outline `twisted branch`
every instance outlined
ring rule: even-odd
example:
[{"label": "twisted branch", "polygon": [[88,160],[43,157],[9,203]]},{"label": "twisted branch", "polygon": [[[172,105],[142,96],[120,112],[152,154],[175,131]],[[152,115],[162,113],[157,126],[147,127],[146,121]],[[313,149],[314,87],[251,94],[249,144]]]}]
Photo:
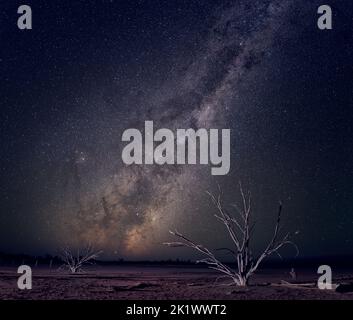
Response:
[{"label": "twisted branch", "polygon": [[290,232],[280,238],[282,206],[281,202],[278,209],[277,218],[272,237],[267,246],[256,260],[253,259],[250,245],[255,223],[250,222],[252,213],[251,198],[250,191],[246,194],[243,189],[241,183],[239,183],[240,194],[242,201],[242,209],[234,205],[240,217],[238,219],[233,217],[224,209],[221,198],[221,191],[219,186],[219,193],[217,197],[211,193],[207,192],[218,211],[215,217],[224,224],[235,248],[234,249],[226,248],[221,248],[217,250],[225,250],[235,256],[237,264],[237,269],[233,270],[217,259],[215,255],[208,249],[201,244],[197,244],[182,234],[177,231],[170,231],[171,234],[182,240],[178,242],[166,242],[165,245],[172,247],[186,247],[193,248],[207,257],[196,262],[207,264],[209,268],[214,269],[222,273],[231,278],[236,285],[246,286],[249,279],[258,268],[262,261],[269,256],[275,253],[281,257],[279,250],[285,245],[293,245],[296,250],[296,255],[300,254],[298,248],[290,239]]}]

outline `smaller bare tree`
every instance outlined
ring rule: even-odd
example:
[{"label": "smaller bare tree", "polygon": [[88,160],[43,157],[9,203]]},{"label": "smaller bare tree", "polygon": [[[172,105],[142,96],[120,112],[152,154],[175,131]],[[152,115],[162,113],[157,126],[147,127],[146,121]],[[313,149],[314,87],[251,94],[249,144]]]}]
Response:
[{"label": "smaller bare tree", "polygon": [[95,251],[91,245],[87,245],[83,250],[78,249],[76,250],[72,250],[68,248],[61,249],[60,257],[64,264],[58,269],[67,269],[74,274],[83,271],[83,265],[93,265],[94,261],[103,251]]},{"label": "smaller bare tree", "polygon": [[237,267],[235,271],[224,263],[219,260],[211,251],[202,245],[196,243],[177,231],[170,231],[170,233],[182,240],[178,242],[166,242],[165,245],[173,247],[190,247],[202,253],[206,258],[197,261],[197,263],[205,263],[211,268],[223,273],[225,278],[231,278],[233,283],[240,286],[247,286],[249,279],[255,272],[263,260],[269,256],[275,253],[280,256],[279,250],[285,245],[290,244],[294,246],[298,253],[298,248],[290,239],[290,233],[286,233],[284,236],[280,237],[281,223],[282,204],[280,203],[278,208],[277,219],[272,237],[268,244],[256,260],[253,257],[250,244],[252,239],[254,224],[251,220],[252,209],[251,204],[251,197],[250,192],[245,194],[240,182],[239,186],[242,202],[242,209],[235,205],[234,206],[239,215],[238,218],[232,216],[226,211],[222,203],[220,189],[217,197],[207,191],[218,211],[215,217],[223,223],[234,245],[234,249],[226,248],[221,248],[217,250],[225,250],[233,255],[236,261]]}]

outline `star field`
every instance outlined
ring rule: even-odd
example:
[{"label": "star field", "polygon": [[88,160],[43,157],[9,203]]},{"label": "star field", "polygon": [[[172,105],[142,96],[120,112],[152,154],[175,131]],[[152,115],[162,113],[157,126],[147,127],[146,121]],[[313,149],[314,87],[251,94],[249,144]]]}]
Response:
[{"label": "star field", "polygon": [[[228,238],[214,218],[214,209],[204,191],[215,190],[218,182],[222,188],[226,202],[233,203],[239,200],[236,187],[239,180],[252,192],[257,223],[255,247],[260,248],[269,235],[279,199],[284,203],[285,228],[299,232],[296,241],[303,256],[352,254],[352,137],[352,20],[349,3],[334,1],[335,25],[332,31],[319,31],[316,26],[318,2],[308,4],[304,1],[155,1],[102,1],[91,2],[29,1],[33,11],[33,30],[20,32],[15,25],[18,1],[3,1],[0,6],[0,65],[1,149],[0,170],[1,174],[0,251],[39,253],[53,253],[65,244],[76,246],[88,242],[105,251],[105,256],[135,259],[193,258],[187,248],[173,251],[160,245],[171,237],[167,230],[176,228],[213,248],[224,246]],[[146,120],[153,120],[158,128],[230,128],[232,133],[231,170],[230,175],[216,178],[210,175],[210,168],[199,165],[173,166],[125,166],[121,159],[122,132],[129,127],[142,129]]]}]

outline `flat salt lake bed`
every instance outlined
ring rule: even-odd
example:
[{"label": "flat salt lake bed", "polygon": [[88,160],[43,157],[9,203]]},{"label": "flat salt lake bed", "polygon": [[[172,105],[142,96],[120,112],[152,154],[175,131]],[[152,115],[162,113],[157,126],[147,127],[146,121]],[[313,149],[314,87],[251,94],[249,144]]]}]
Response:
[{"label": "flat salt lake bed", "polygon": [[[165,266],[93,266],[86,268],[84,273],[72,275],[65,271],[58,271],[57,266],[50,269],[46,267],[32,267],[33,279],[32,290],[18,290],[17,285],[18,276],[16,267],[0,267],[0,299],[27,299],[38,300],[67,299],[71,300],[84,299],[105,300],[134,299],[138,300],[149,299],[178,299],[187,300],[210,299],[222,300],[277,299],[353,299],[353,292],[345,293],[339,293],[332,290],[320,290],[314,285],[318,280],[317,269],[296,269],[297,278],[295,282],[300,284],[305,283],[310,285],[304,287],[300,286],[288,286],[283,281],[294,283],[289,274],[290,269],[268,269],[260,270],[253,278],[249,287],[245,288],[229,285],[230,281],[218,278],[220,274],[205,268]],[[353,282],[353,270],[334,270],[334,276],[333,283],[348,283]]]}]

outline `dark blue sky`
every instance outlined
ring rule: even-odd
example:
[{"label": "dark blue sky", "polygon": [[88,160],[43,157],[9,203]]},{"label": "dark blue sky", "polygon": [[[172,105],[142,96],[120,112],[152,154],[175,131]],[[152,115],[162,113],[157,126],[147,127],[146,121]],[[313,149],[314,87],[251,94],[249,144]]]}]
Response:
[{"label": "dark blue sky", "polygon": [[[0,1],[0,105],[1,111],[0,174],[0,250],[8,252],[51,253],[65,244],[93,242],[110,256],[115,255],[137,259],[141,258],[190,257],[188,249],[174,251],[161,246],[161,242],[171,240],[167,230],[175,228],[212,247],[222,246],[228,241],[222,227],[213,219],[214,210],[204,192],[220,183],[228,203],[238,200],[236,185],[239,179],[253,192],[254,214],[258,221],[256,247],[261,248],[270,234],[278,199],[283,200],[286,229],[299,232],[296,240],[303,256],[322,256],[332,254],[353,254],[353,177],[352,117],[353,59],[351,47],[353,34],[353,9],[350,1],[329,1],[334,13],[333,30],[321,31],[316,27],[318,1],[226,1],[98,1],[25,1],[33,10],[33,30],[23,32],[17,28],[17,11],[20,1]],[[225,177],[211,177],[209,169],[201,166],[169,167],[126,167],[121,161],[121,132],[130,127],[142,128],[145,120],[152,120],[161,128],[230,128],[232,132],[232,161],[230,174]]]}]

